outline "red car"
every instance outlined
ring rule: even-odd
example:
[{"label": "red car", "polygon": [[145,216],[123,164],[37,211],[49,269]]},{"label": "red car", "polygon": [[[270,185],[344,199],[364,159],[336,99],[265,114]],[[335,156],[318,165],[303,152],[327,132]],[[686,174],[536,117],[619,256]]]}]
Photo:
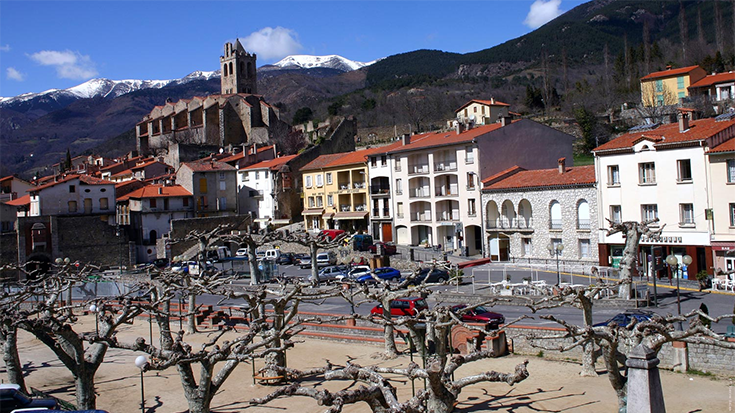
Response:
[{"label": "red car", "polygon": [[464,322],[470,322],[483,323],[492,328],[497,328],[505,322],[504,315],[490,311],[483,306],[479,306],[463,312],[461,311],[469,306],[463,304],[461,305],[456,305],[451,308],[453,312],[460,314],[460,319]]},{"label": "red car", "polygon": [[320,238],[322,236],[326,236],[329,240],[333,240],[338,236],[346,232],[344,230],[330,229],[324,229],[326,230],[322,230],[319,234]]},{"label": "red car", "polygon": [[[396,317],[405,316],[416,316],[420,311],[428,309],[428,306],[424,298],[417,297],[412,297],[408,298],[401,298],[391,301],[391,315]],[[383,315],[383,308],[382,304],[379,304],[371,310],[371,315]]]},{"label": "red car", "polygon": [[397,249],[396,245],[391,243],[391,244],[378,241],[374,244],[368,247],[368,251],[373,254],[376,254],[378,250],[378,245],[382,245],[383,253],[386,255],[393,255],[397,253]]}]

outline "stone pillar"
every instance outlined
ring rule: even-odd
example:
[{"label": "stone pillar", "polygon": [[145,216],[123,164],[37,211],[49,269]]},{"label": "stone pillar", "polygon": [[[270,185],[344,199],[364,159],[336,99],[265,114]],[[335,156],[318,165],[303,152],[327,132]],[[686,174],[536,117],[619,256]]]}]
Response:
[{"label": "stone pillar", "polygon": [[630,353],[626,362],[628,369],[627,394],[627,411],[638,413],[665,413],[665,406],[660,377],[658,369],[659,360],[654,351],[642,344],[635,347]]},{"label": "stone pillar", "polygon": [[674,360],[673,371],[685,373],[688,371],[688,348],[686,342],[675,341],[672,343],[674,354]]}]

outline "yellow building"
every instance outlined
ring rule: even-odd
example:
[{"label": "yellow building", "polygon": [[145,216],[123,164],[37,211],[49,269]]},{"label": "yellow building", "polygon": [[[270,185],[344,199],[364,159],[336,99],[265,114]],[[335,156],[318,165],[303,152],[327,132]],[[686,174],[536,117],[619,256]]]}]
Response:
[{"label": "yellow building", "polygon": [[377,153],[380,147],[352,152],[323,155],[301,168],[303,188],[302,187],[304,205],[303,212],[306,230],[314,231],[326,229],[340,229],[352,232],[362,231],[367,232],[368,227],[369,199],[368,192],[367,157],[373,153]]},{"label": "yellow building", "polygon": [[706,76],[706,72],[700,67],[695,65],[695,66],[673,69],[669,66],[666,70],[651,73],[641,78],[641,95],[642,105],[646,107],[672,105],[679,103],[680,99],[689,96],[688,87]]}]

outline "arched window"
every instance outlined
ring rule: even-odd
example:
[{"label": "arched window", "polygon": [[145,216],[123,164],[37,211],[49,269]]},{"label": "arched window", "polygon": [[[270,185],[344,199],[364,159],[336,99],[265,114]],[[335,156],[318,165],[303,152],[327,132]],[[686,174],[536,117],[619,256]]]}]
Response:
[{"label": "arched window", "polygon": [[559,201],[553,200],[550,205],[550,229],[555,229],[559,230],[562,229],[562,220],[561,207]]},{"label": "arched window", "polygon": [[155,242],[157,238],[157,232],[155,230],[151,230],[149,236],[150,243],[151,242]]},{"label": "arched window", "polygon": [[583,199],[578,202],[577,207],[577,228],[583,230],[589,230],[591,227],[590,218],[589,203]]},{"label": "arched window", "polygon": [[229,70],[230,74],[233,74],[234,73],[233,68],[233,64],[231,61],[229,64]]},{"label": "arched window", "polygon": [[228,76],[228,66],[226,63],[223,68],[223,73],[224,71],[223,75],[225,76]]}]

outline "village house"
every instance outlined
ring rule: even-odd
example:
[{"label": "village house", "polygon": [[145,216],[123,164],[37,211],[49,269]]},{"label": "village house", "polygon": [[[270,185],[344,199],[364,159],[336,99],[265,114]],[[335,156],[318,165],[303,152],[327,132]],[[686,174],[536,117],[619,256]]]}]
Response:
[{"label": "village house", "polygon": [[183,164],[176,173],[176,182],[192,194],[194,201],[194,211],[196,217],[237,215],[237,169],[229,164],[204,157],[204,159]]},{"label": "village house", "polygon": [[291,170],[287,164],[299,155],[289,155],[280,157],[246,166],[240,169],[237,176],[238,204],[238,211],[240,215],[251,214],[256,222],[263,228],[270,224],[276,226],[286,225],[292,223],[291,192],[293,192]]},{"label": "village house", "polygon": [[713,255],[713,265],[716,273],[735,271],[735,139],[729,139],[706,152],[708,168],[708,187],[710,213],[710,222],[712,226],[711,243]]},{"label": "village house", "polygon": [[700,67],[695,65],[676,69],[669,67],[665,70],[651,73],[645,76],[640,79],[641,91],[641,100],[644,107],[675,105],[679,103],[681,99],[689,96],[689,87],[698,82],[706,76],[706,72]]}]

